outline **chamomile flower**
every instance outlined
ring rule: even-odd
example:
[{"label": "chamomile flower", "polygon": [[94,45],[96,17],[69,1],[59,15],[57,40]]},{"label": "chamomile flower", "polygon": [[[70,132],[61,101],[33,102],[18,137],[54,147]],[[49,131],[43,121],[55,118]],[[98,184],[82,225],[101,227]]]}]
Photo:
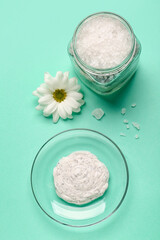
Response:
[{"label": "chamomile flower", "polygon": [[83,95],[78,91],[80,90],[80,86],[78,83],[77,78],[74,77],[70,79],[68,78],[69,74],[69,72],[65,72],[64,74],[61,72],[57,72],[56,77],[52,77],[49,73],[45,73],[44,78],[44,83],[43,83],[32,93],[40,99],[38,101],[39,105],[35,108],[38,110],[42,110],[45,117],[47,117],[51,115],[53,116],[53,122],[56,123],[60,117],[64,119],[68,118],[72,119],[73,118],[72,113],[74,112],[78,112],[82,111],[80,107],[84,104]]}]

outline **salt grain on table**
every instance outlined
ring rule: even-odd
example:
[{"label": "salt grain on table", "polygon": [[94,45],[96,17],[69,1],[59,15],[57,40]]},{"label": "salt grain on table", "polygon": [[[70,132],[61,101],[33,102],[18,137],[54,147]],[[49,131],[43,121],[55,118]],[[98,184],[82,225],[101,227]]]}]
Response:
[{"label": "salt grain on table", "polygon": [[120,133],[120,137],[121,136],[125,137],[126,135],[124,133]]},{"label": "salt grain on table", "polygon": [[124,115],[125,115],[126,111],[126,108],[122,108],[121,110],[121,114]]},{"label": "salt grain on table", "polygon": [[99,120],[103,117],[104,113],[104,111],[100,108],[96,108],[92,113],[93,116],[98,120]]},{"label": "salt grain on table", "polygon": [[135,138],[138,139],[139,137],[138,133],[137,135],[136,133]]},{"label": "salt grain on table", "polygon": [[130,122],[126,119],[125,118],[123,122],[126,124],[128,124]]},{"label": "salt grain on table", "polygon": [[138,123],[134,122],[132,122],[132,125],[138,130],[140,130],[140,125]]},{"label": "salt grain on table", "polygon": [[130,106],[133,108],[137,107],[136,106],[136,103],[134,103]]}]

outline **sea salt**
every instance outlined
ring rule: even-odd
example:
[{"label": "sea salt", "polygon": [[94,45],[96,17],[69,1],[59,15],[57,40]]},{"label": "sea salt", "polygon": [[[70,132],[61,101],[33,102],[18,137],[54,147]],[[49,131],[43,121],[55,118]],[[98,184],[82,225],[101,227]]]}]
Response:
[{"label": "sea salt", "polygon": [[136,106],[136,103],[134,103],[130,106],[133,108],[137,107]]},{"label": "sea salt", "polygon": [[122,108],[121,110],[121,114],[124,115],[125,115],[126,111],[126,108]]},{"label": "sea salt", "polygon": [[138,130],[140,130],[140,125],[138,123],[134,122],[132,122],[132,125]]},{"label": "sea salt", "polygon": [[120,133],[120,136],[125,137],[127,136],[123,133]]},{"label": "sea salt", "polygon": [[76,50],[81,60],[82,60],[88,65],[95,68],[102,69],[112,68],[122,63],[122,62],[129,54],[132,48],[132,40],[130,34],[128,30],[121,21],[114,17],[113,16],[99,15],[83,23],[77,35],[76,46]]},{"label": "sea salt", "polygon": [[126,124],[128,124],[130,122],[126,119],[125,118],[123,122]]},{"label": "sea salt", "polygon": [[100,108],[96,108],[92,113],[93,116],[98,120],[99,120],[103,117],[104,113],[104,111]]},{"label": "sea salt", "polygon": [[138,133],[137,135],[136,133],[135,138],[138,139],[139,137]]}]

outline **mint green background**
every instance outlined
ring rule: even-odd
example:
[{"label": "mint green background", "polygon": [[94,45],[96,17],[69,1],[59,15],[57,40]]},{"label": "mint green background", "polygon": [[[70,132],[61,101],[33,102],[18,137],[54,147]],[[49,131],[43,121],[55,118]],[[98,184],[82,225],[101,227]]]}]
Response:
[{"label": "mint green background", "polygon": [[[103,239],[112,240],[160,240],[160,234],[160,138],[160,62],[159,58],[160,48],[160,4],[159,0],[140,1],[116,0],[109,1],[105,0],[58,1],[50,0],[41,1],[35,0],[20,0],[10,1],[2,0],[0,4],[0,23],[1,27],[0,46],[0,77],[1,81],[0,94],[1,115],[0,174],[0,239],[5,240],[11,239],[16,240],[42,240],[59,240],[63,239],[70,240]],[[55,134],[64,130],[77,127],[83,127],[98,130],[113,139],[120,147],[125,155],[129,165],[130,177],[129,189],[125,200],[117,213],[106,221],[96,226],[85,229],[77,229],[64,227],[50,220],[38,207],[32,195],[30,184],[30,171],[33,160],[38,150],[45,141]],[[58,70],[65,71],[70,71],[70,77],[75,76],[67,52],[67,45],[77,24],[89,14],[103,10],[115,12],[128,20],[142,44],[142,53],[139,68],[133,79],[127,86],[115,99],[109,101],[102,97],[97,95],[88,89],[81,83],[86,103],[80,114],[74,115],[74,120],[60,121],[55,126],[50,118],[44,118],[41,113],[35,110],[37,99],[31,94],[43,81],[44,72],[48,71],[54,76]],[[136,121],[141,124],[140,139],[136,140],[133,136],[137,133],[135,129],[126,130],[120,112],[122,106],[127,108],[126,118],[130,121]],[[105,112],[103,119],[98,121],[90,115],[95,107],[102,107]],[[132,110],[130,106],[134,101],[138,106]],[[126,132],[127,136],[123,138],[119,136],[120,132]]]}]

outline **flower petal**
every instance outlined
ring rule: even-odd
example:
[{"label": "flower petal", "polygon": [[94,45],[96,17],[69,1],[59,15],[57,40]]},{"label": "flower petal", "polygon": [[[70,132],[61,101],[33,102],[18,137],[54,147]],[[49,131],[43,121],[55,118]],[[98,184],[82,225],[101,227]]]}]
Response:
[{"label": "flower petal", "polygon": [[67,117],[67,113],[64,108],[63,106],[63,102],[59,104],[58,107],[58,112],[61,118],[66,119]]},{"label": "flower petal", "polygon": [[61,80],[60,82],[59,80],[59,87],[63,89],[67,89],[66,88],[68,84],[68,80],[69,72],[65,72],[62,79]]},{"label": "flower petal", "polygon": [[38,90],[36,90],[32,92],[33,95],[38,97],[42,97],[41,96],[37,91]]},{"label": "flower petal", "polygon": [[53,113],[57,108],[58,105],[56,101],[53,100],[50,104],[46,106],[43,112],[45,114],[49,114],[49,115]]},{"label": "flower petal", "polygon": [[36,108],[36,110],[43,110],[44,107],[40,105],[38,105],[34,108]]},{"label": "flower petal", "polygon": [[74,107],[72,110],[72,111],[77,113],[81,111],[81,108],[79,107],[75,109]]},{"label": "flower petal", "polygon": [[68,90],[74,86],[78,84],[77,83],[78,81],[76,77],[72,77],[74,78],[69,79],[67,88]]},{"label": "flower petal", "polygon": [[38,101],[40,105],[41,103],[42,105],[45,104],[49,104],[50,102],[53,98],[51,94],[47,94],[47,95],[40,97]]},{"label": "flower petal", "polygon": [[69,72],[64,72],[64,78],[68,79],[69,77]]},{"label": "flower petal", "polygon": [[59,73],[58,71],[54,80],[53,89],[55,90],[56,89],[60,89],[62,84],[61,85],[64,75],[60,70]]},{"label": "flower petal", "polygon": [[52,83],[54,81],[54,77],[53,77],[47,72],[44,73],[44,77],[45,83],[47,81],[48,83],[48,81]]},{"label": "flower petal", "polygon": [[72,108],[76,108],[80,107],[81,104],[71,97],[67,97],[67,99],[68,105],[72,107]]},{"label": "flower petal", "polygon": [[72,119],[73,119],[73,116],[71,115],[67,115],[67,118]]},{"label": "flower petal", "polygon": [[65,110],[67,113],[67,114],[71,115],[72,113],[72,107],[69,105],[67,100],[64,100],[63,103]]},{"label": "flower petal", "polygon": [[69,88],[71,89],[68,90],[73,91],[78,91],[82,88],[81,87],[78,83],[77,85],[75,85]]},{"label": "flower petal", "polygon": [[41,87],[37,88],[37,92],[41,94],[48,94],[50,92],[49,89],[42,87],[44,86],[39,86]]},{"label": "flower petal", "polygon": [[61,71],[58,71],[56,75],[56,79],[59,81],[61,81],[63,79],[64,75]]},{"label": "flower petal", "polygon": [[55,123],[59,120],[59,116],[58,109],[53,113],[53,122]]},{"label": "flower petal", "polygon": [[75,91],[71,91],[67,93],[68,96],[74,98],[75,100],[79,100],[83,98],[83,95],[80,93]]},{"label": "flower petal", "polygon": [[51,115],[50,113],[45,113],[43,110],[43,114],[46,118],[47,117]]},{"label": "flower petal", "polygon": [[78,100],[78,102],[82,105],[86,104],[84,103],[86,102],[82,99]]},{"label": "flower petal", "polygon": [[53,89],[55,78],[53,78],[47,71],[44,75],[44,80],[50,90],[54,90]]}]

